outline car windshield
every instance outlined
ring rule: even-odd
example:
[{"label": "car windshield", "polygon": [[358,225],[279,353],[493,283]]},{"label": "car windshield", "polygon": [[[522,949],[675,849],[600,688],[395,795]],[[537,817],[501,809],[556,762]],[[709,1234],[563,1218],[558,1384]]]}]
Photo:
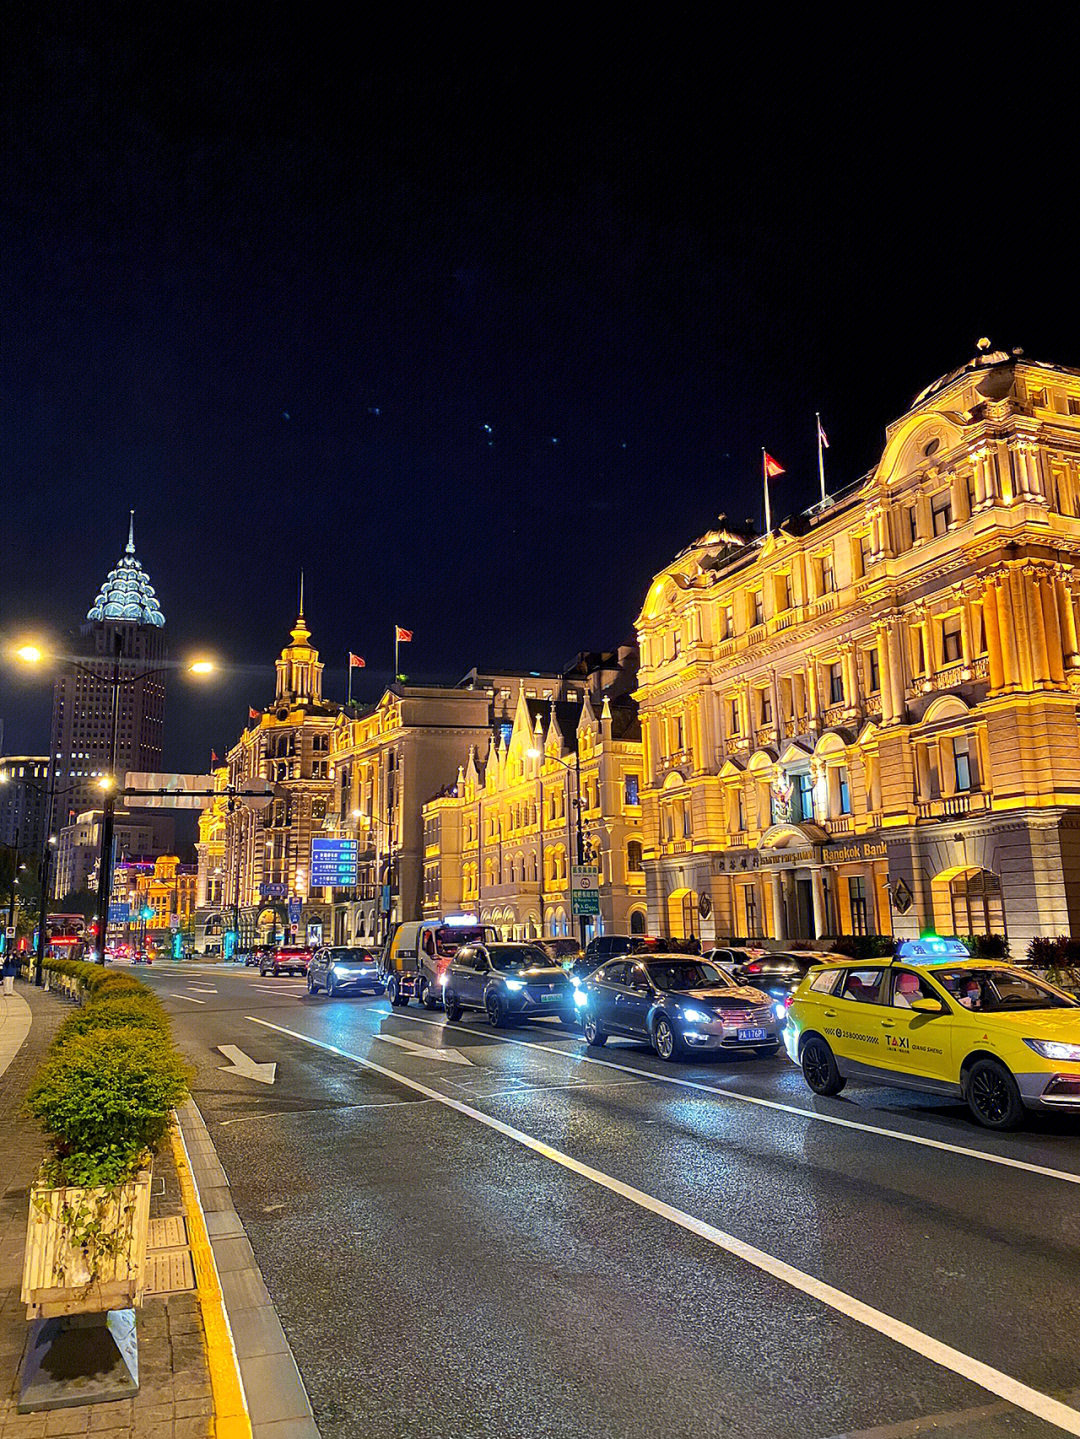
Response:
[{"label": "car windshield", "polygon": [[363,963],[371,959],[370,952],[361,948],[335,948],[330,951],[330,955],[333,960],[340,962],[348,962]]},{"label": "car windshield", "polygon": [[677,991],[717,985],[735,985],[733,978],[713,963],[700,960],[675,960],[671,961],[652,961],[646,967],[652,983],[659,989]]},{"label": "car windshield", "polygon": [[528,945],[493,948],[488,951],[493,968],[503,971],[512,971],[525,968],[540,967],[551,968],[551,959],[540,947]]},{"label": "car windshield", "polygon": [[999,969],[933,969],[934,978],[964,1007],[984,1012],[1077,1007],[1076,1001],[1068,998],[1036,979],[1017,970],[1003,967]]}]

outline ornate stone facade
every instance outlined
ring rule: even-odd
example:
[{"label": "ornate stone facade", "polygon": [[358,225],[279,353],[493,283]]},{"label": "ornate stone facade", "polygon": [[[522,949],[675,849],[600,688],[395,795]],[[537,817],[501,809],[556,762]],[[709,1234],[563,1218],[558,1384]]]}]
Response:
[{"label": "ornate stone facade", "polygon": [[761,539],[717,528],[688,547],[653,581],[638,622],[641,663],[639,691],[645,750],[645,853],[650,929],[707,939],[758,934],[782,941],[856,932],[1005,933],[1017,953],[1034,934],[1080,933],[1080,757],[1077,596],[1080,545],[1080,372],[982,347],[974,360],[929,386],[888,429],[882,459],[868,476]]}]

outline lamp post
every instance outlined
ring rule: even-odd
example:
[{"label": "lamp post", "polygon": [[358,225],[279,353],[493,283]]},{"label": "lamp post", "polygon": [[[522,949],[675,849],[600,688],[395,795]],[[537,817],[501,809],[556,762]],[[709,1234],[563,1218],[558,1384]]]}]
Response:
[{"label": "lamp post", "polygon": [[[575,783],[574,807],[575,811],[576,861],[578,868],[585,866],[585,841],[582,819],[580,750],[576,745],[573,764],[554,754],[548,754],[537,748],[531,748],[526,752],[529,758],[542,760],[550,758],[574,775]],[[579,937],[583,950],[586,943],[586,916],[579,915]],[[573,891],[571,883],[571,911],[573,907],[572,897]]]},{"label": "lamp post", "polygon": [[[47,940],[46,935],[47,908],[51,875],[53,851],[57,843],[57,837],[46,830],[39,865],[40,899],[34,982],[37,987],[43,987],[44,957]],[[55,790],[55,756],[50,754],[47,770],[48,779],[44,788],[33,780],[24,778],[20,783],[45,797],[45,812],[47,824],[51,817],[54,798],[70,792],[76,786],[68,786],[61,790]],[[10,776],[6,770],[0,772],[0,783],[9,783]],[[18,869],[18,854],[15,862]]]},{"label": "lamp post", "polygon": [[[176,662],[125,676],[120,672],[123,653],[123,633],[118,630],[113,633],[112,674],[106,682],[111,687],[110,726],[108,747],[109,771],[99,777],[98,784],[103,792],[103,810],[98,871],[97,919],[97,962],[104,966],[113,862],[112,856],[117,785],[116,768],[120,693],[123,688],[135,685],[151,677],[180,668]],[[25,664],[36,666],[49,657],[47,652],[37,644],[27,643],[16,648],[14,657]],[[189,673],[201,677],[211,674],[217,669],[213,661],[201,658],[182,667]],[[103,677],[98,671],[67,656],[57,656],[61,661],[101,683]]]}]

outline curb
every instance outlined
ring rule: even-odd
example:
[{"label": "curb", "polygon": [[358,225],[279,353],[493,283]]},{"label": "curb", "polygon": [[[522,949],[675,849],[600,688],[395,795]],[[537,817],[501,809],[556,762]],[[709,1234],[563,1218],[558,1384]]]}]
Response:
[{"label": "curb", "polygon": [[229,1184],[199,1110],[190,1097],[176,1112],[178,1124],[173,1131],[181,1188],[190,1218],[189,1235],[206,1328],[208,1355],[219,1439],[320,1439],[303,1382],[232,1199]]}]

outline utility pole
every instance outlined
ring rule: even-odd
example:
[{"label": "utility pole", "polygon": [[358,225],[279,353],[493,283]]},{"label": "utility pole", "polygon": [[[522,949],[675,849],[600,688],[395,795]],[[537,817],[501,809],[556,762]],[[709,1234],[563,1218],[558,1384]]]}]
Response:
[{"label": "utility pole", "polygon": [[97,933],[98,951],[98,963],[104,965],[106,961],[106,941],[112,878],[115,807],[117,787],[116,775],[119,701],[121,685],[121,658],[123,650],[123,636],[119,630],[113,634],[114,646],[111,705],[109,769],[105,786],[98,877]]}]

